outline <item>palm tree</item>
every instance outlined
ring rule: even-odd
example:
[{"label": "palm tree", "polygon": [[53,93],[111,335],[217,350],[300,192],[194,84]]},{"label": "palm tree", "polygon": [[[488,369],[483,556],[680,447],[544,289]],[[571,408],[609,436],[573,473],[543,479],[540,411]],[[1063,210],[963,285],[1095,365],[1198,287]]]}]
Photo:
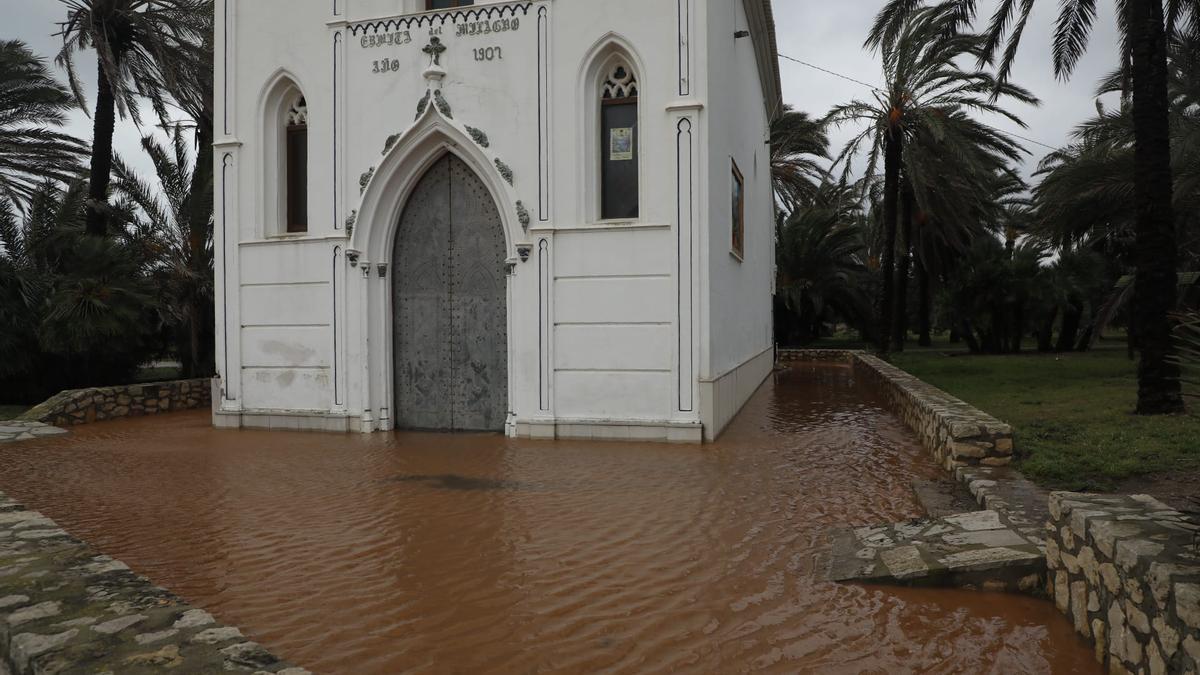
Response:
[{"label": "palm tree", "polygon": [[127,383],[140,363],[157,352],[158,319],[153,300],[154,287],[141,252],[123,237],[94,237],[83,234],[82,222],[86,200],[86,185],[79,179],[62,187],[49,181],[36,190],[23,217],[0,201],[0,320],[6,328],[0,332],[0,396],[24,401],[39,400],[62,389]]},{"label": "palm tree", "polygon": [[67,70],[72,93],[80,107],[86,106],[74,59],[77,52],[94,48],[97,58],[98,81],[94,115],[94,132],[85,229],[89,234],[104,235],[107,231],[108,208],[107,203],[113,160],[112,142],[117,113],[140,125],[139,98],[147,98],[160,118],[167,118],[168,94],[198,68],[205,66],[193,60],[195,46],[205,40],[212,23],[210,0],[59,0],[68,8],[68,14],[59,31],[64,43],[55,61]]},{"label": "palm tree", "polygon": [[[900,29],[885,42],[879,44],[883,62],[885,84],[871,101],[858,100],[833,108],[827,119],[833,123],[868,122],[868,127],[849,142],[837,161],[846,161],[846,173],[850,171],[849,159],[857,154],[864,143],[870,142],[867,175],[874,174],[881,156],[884,167],[883,211],[883,237],[881,257],[882,282],[879,301],[880,348],[887,352],[894,324],[895,256],[901,204],[902,176],[911,142],[921,132],[940,140],[948,137],[947,127],[970,119],[966,112],[997,114],[1023,126],[1022,120],[999,104],[1001,96],[1036,106],[1038,101],[1030,92],[1013,84],[1000,81],[984,70],[964,71],[959,62],[965,57],[979,57],[985,47],[982,38],[952,31],[957,19],[942,7],[920,9],[907,16]],[[1020,147],[999,133],[990,133],[995,146],[988,151],[1017,156]],[[941,174],[925,183],[931,187],[954,174]],[[939,152],[953,158],[953,148],[943,144]],[[964,140],[972,134],[961,134]]]},{"label": "palm tree", "polygon": [[86,146],[76,138],[54,130],[64,124],[66,112],[74,105],[67,92],[50,74],[43,60],[33,54],[22,41],[0,41],[0,202],[7,200],[15,207],[23,210],[33,195],[46,179],[63,182],[73,179],[79,169],[79,161],[86,152]]},{"label": "palm tree", "polygon": [[192,377],[210,373],[213,366],[213,246],[211,221],[195,226],[196,203],[208,205],[207,217],[211,218],[212,182],[196,183],[195,176],[201,172],[199,157],[195,165],[190,159],[188,143],[181,125],[173,129],[170,147],[161,144],[152,137],[143,137],[143,147],[154,163],[159,184],[157,188],[141,179],[121,161],[117,160],[115,190],[126,202],[121,210],[133,214],[125,229],[125,237],[131,245],[144,252],[140,257],[149,262],[148,274],[155,279],[160,296],[158,305],[167,325],[177,331],[176,351],[182,361],[184,377]]},{"label": "palm tree", "polygon": [[793,317],[796,330],[783,337],[785,342],[806,341],[820,337],[821,328],[828,320],[841,319],[867,332],[870,328],[871,302],[867,290],[869,274],[866,263],[866,252],[858,208],[847,189],[834,185],[826,185],[817,192],[811,205],[797,210],[785,219],[780,219],[777,235],[777,297],[782,307]]},{"label": "palm tree", "polygon": [[785,106],[784,113],[771,124],[771,166],[773,187],[777,202],[787,211],[794,211],[802,205],[811,203],[821,186],[827,179],[828,171],[819,160],[828,158],[829,141],[825,123],[821,120],[815,120],[807,113],[793,110],[790,106]]},{"label": "palm tree", "polygon": [[[1142,414],[1171,414],[1184,410],[1178,367],[1173,358],[1171,312],[1176,304],[1178,259],[1173,208],[1173,183],[1171,161],[1168,38],[1184,25],[1193,33],[1200,18],[1198,0],[1116,0],[1117,18],[1122,39],[1118,57],[1130,84],[1135,137],[1134,143],[1136,231],[1134,251],[1136,271],[1134,311],[1141,353],[1137,413]],[[1098,0],[1073,0],[1061,3],[1052,48],[1055,74],[1068,79],[1088,45],[1097,14]],[[1003,46],[999,72],[1002,81],[1008,77],[1034,4],[1034,0],[1001,0],[988,28],[986,42],[979,61],[992,61]],[[868,43],[883,45],[902,32],[908,16],[922,11],[923,0],[890,0],[876,19]],[[949,32],[956,33],[975,19],[978,0],[947,0],[944,5],[956,18]]]}]

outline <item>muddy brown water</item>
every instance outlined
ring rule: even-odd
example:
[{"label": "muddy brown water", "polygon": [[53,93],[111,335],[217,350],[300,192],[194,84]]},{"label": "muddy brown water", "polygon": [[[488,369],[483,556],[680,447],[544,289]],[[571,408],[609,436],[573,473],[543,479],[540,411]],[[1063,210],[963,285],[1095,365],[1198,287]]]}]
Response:
[{"label": "muddy brown water", "polygon": [[281,655],[318,673],[630,673],[663,672],[727,673],[1097,673],[1090,651],[1048,602],[1014,596],[830,584],[822,579],[831,525],[891,523],[920,514],[908,483],[939,474],[914,437],[845,367],[814,365],[775,375],[717,443],[703,447],[585,442],[531,442],[486,435],[395,434],[367,436],[212,430],[206,414],[188,413],[81,427],[69,437],[0,447],[0,489],[49,515],[73,533],[249,634]]}]

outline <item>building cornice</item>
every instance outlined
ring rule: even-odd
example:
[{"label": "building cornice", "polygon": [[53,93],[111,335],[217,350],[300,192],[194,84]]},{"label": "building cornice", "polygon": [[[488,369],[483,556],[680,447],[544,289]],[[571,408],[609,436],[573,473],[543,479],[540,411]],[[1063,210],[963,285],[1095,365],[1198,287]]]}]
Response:
[{"label": "building cornice", "polygon": [[783,106],[778,58],[776,29],[772,9],[771,0],[743,0],[753,41],[763,91],[764,103],[770,120],[775,120],[783,111]]}]

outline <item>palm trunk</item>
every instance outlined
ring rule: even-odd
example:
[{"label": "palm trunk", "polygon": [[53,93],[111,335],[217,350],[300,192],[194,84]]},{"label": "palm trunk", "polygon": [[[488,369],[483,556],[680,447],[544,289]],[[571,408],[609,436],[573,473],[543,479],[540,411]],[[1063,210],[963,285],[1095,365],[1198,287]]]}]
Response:
[{"label": "palm trunk", "polygon": [[885,141],[885,188],[883,212],[884,239],[881,260],[882,285],[879,301],[879,315],[878,320],[879,330],[878,343],[882,352],[886,353],[889,349],[893,318],[893,305],[895,281],[895,255],[898,219],[898,207],[900,188],[900,175],[903,152],[903,142],[900,128],[892,128]]},{"label": "palm trunk", "polygon": [[1129,0],[1127,7],[1130,40],[1132,44],[1133,108],[1135,135],[1135,201],[1137,209],[1135,256],[1136,271],[1135,308],[1141,352],[1137,413],[1145,415],[1178,413],[1184,410],[1178,365],[1173,364],[1172,326],[1169,313],[1175,309],[1177,293],[1177,250],[1172,202],[1173,190],[1170,156],[1168,97],[1168,65],[1162,0]]},{"label": "palm trunk", "polygon": [[907,179],[904,181],[901,202],[901,228],[902,242],[899,248],[900,257],[897,275],[896,301],[892,329],[892,345],[894,350],[903,352],[907,339],[908,313],[908,284],[911,265],[911,257],[914,199],[912,186]]},{"label": "palm trunk", "polygon": [[1059,337],[1054,351],[1061,353],[1073,351],[1083,314],[1083,309],[1079,300],[1071,296],[1068,300],[1068,305],[1064,314]]},{"label": "palm trunk", "polygon": [[932,301],[930,276],[923,261],[917,260],[917,272],[920,298],[919,311],[919,345],[923,347],[932,347],[931,326]]},{"label": "palm trunk", "polygon": [[1044,353],[1053,351],[1053,328],[1057,318],[1058,310],[1056,306],[1047,317],[1039,328],[1037,336],[1038,347],[1038,351]]},{"label": "palm trunk", "polygon": [[115,129],[116,106],[112,85],[102,60],[98,60],[98,81],[97,96],[94,117],[94,132],[89,182],[88,200],[85,224],[87,233],[91,235],[104,236],[107,232],[107,216],[104,210],[107,199],[113,161],[113,137]]}]

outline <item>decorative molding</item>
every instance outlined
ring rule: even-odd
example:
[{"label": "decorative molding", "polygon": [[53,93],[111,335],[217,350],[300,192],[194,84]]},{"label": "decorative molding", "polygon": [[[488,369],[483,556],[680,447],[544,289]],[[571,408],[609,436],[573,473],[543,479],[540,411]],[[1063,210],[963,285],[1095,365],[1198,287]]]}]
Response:
[{"label": "decorative molding", "polygon": [[537,41],[538,61],[537,65],[538,97],[538,123],[539,185],[538,218],[541,223],[550,220],[550,193],[551,171],[549,123],[550,125],[550,84],[549,63],[550,57],[548,8],[544,5],[538,9],[538,28]]},{"label": "decorative molding", "polygon": [[357,218],[357,210],[352,210],[345,220],[346,237],[352,236]]},{"label": "decorative molding", "polygon": [[624,60],[618,60],[602,86],[602,99],[616,99],[633,98],[638,96],[638,84],[632,68],[626,64]]},{"label": "decorative molding", "polygon": [[403,134],[393,134],[388,137],[385,142],[383,150],[381,154],[386,155],[400,138]]},{"label": "decorative molding", "polygon": [[529,212],[523,203],[524,202],[518,200],[515,205],[519,221],[524,229],[528,231],[531,221],[531,217]]},{"label": "decorative molding", "polygon": [[677,122],[676,142],[677,146],[676,215],[677,260],[676,279],[677,305],[676,329],[677,335],[677,364],[678,412],[695,412],[694,389],[695,385],[693,332],[695,308],[693,265],[695,243],[694,212],[695,207],[693,122],[689,117],[683,117]]},{"label": "decorative molding", "polygon": [[291,106],[286,114],[287,124],[290,126],[307,126],[308,122],[308,111],[305,98],[302,94]]},{"label": "decorative molding", "polygon": [[339,358],[338,341],[338,273],[342,248],[341,246],[334,246],[332,258],[332,273],[331,277],[333,296],[332,335],[333,340],[332,375],[334,394],[334,406],[342,405],[340,386],[338,374],[338,362]]},{"label": "decorative molding", "polygon": [[678,62],[679,96],[690,96],[691,83],[691,0],[677,0],[678,40]]},{"label": "decorative molding", "polygon": [[432,96],[432,92],[428,90],[418,103],[415,118],[413,119],[418,119],[425,113]]},{"label": "decorative molding", "polygon": [[548,239],[543,238],[538,241],[538,317],[539,331],[538,335],[539,359],[538,363],[539,379],[539,411],[544,412],[551,410],[550,382],[551,368],[549,355],[550,335],[550,316],[551,276]]},{"label": "decorative molding", "polygon": [[433,91],[434,102],[437,109],[442,115],[448,119],[453,119],[451,107],[440,89]]},{"label": "decorative molding", "polygon": [[510,185],[514,185],[514,174],[512,170],[508,165],[498,158],[494,160],[494,161],[497,168],[501,175]]},{"label": "decorative molding", "polygon": [[484,148],[490,148],[490,143],[489,138],[485,132],[477,128],[468,125],[464,125],[465,129],[473,140],[479,145]]},{"label": "decorative molding", "polygon": [[527,262],[532,253],[533,245],[525,244],[517,245],[517,251],[522,263]]},{"label": "decorative molding", "polygon": [[359,180],[360,190],[360,195],[363,193],[373,177],[377,167],[371,167],[369,170],[361,175]]},{"label": "decorative molding", "polygon": [[519,11],[521,16],[527,16],[534,3],[528,1],[499,6],[497,5],[466,9],[459,9],[441,12],[430,12],[409,16],[384,18],[357,22],[350,26],[350,30],[353,35],[370,33],[390,32],[402,29],[408,30],[425,27],[443,26],[448,22],[452,24],[463,18],[468,21],[489,20],[503,18],[507,16],[516,17]]}]

